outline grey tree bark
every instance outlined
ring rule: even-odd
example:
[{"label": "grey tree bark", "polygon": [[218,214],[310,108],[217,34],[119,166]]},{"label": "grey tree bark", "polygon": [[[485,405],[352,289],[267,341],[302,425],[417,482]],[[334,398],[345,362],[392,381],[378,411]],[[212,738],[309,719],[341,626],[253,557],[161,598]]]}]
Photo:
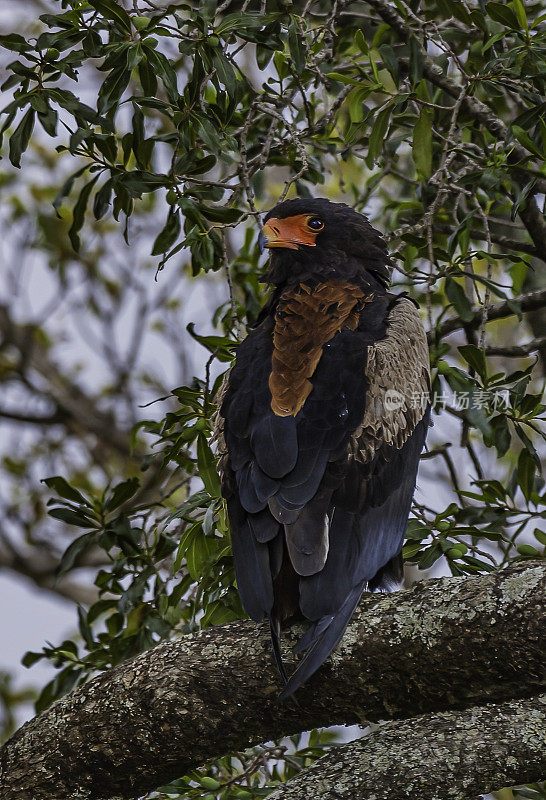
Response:
[{"label": "grey tree bark", "polygon": [[540,781],[546,774],[546,694],[533,699],[472,708],[462,711],[426,715],[403,721],[386,723],[361,739],[336,748],[270,795],[269,800],[369,800],[406,800],[413,797],[422,800],[463,800],[519,783]]},{"label": "grey tree bark", "polygon": [[249,621],[237,622],[165,643],[95,678],[22,727],[0,751],[0,800],[97,800],[110,797],[133,798],[213,758],[244,747],[316,726],[384,720],[533,697],[545,689],[544,655],[546,642],[546,563],[527,562],[503,571],[466,579],[449,578],[418,584],[407,592],[366,596],[333,657],[298,694],[300,707],[275,701],[280,688],[271,658],[268,630]]}]

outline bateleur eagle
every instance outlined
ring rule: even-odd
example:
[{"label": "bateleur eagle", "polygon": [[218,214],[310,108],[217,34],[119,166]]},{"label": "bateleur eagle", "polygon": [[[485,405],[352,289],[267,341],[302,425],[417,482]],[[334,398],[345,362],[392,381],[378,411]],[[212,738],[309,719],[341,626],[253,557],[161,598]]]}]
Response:
[{"label": "bateleur eagle", "polygon": [[[238,348],[235,363],[224,380],[217,430],[223,491],[227,504],[238,588],[244,608],[256,622],[269,617],[275,657],[285,684],[281,699],[293,694],[325,660],[342,636],[364,590],[391,589],[402,579],[402,546],[430,415],[428,349],[422,321],[412,299],[388,292],[390,264],[385,242],[364,216],[343,204],[321,199],[295,199],[280,203],[266,215],[260,245],[271,249],[270,268],[264,279],[275,287],[254,328]],[[279,636],[281,626],[305,619],[310,624],[294,649],[306,653],[289,679],[282,665]]]}]

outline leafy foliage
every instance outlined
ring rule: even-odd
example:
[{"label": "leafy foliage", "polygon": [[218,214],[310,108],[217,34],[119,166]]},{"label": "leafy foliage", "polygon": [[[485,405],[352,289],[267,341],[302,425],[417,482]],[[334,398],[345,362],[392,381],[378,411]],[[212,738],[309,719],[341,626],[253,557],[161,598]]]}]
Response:
[{"label": "leafy foliage", "polygon": [[[346,3],[187,3],[155,4],[141,0],[127,9],[115,0],[62,0],[60,13],[42,15],[43,30],[36,39],[8,33],[0,41],[14,56],[3,88],[14,96],[2,112],[9,160],[18,169],[32,141],[51,138],[71,173],[57,192],[53,206],[66,223],[62,234],[83,258],[92,226],[119,221],[127,242],[133,242],[129,220],[138,221],[154,205],[162,220],[146,244],[162,279],[181,262],[187,275],[204,282],[206,273],[219,272],[226,281],[225,299],[211,315],[216,334],[204,336],[193,323],[188,332],[207,352],[203,374],[171,392],[162,420],[139,418],[131,441],[142,471],[119,476],[106,487],[56,476],[44,481],[56,495],[48,514],[74,532],[58,567],[59,576],[68,574],[90,553],[100,554],[102,564],[94,579],[98,600],[78,610],[78,636],[24,657],[27,666],[44,657],[60,669],[37,700],[38,711],[92,675],[154,645],[159,640],[244,616],[235,587],[227,521],[210,441],[219,377],[235,354],[243,322],[257,319],[263,294],[256,238],[259,211],[287,194],[342,196],[384,230],[395,259],[394,283],[420,301],[429,327],[436,419],[422,473],[444,478],[444,490],[425,503],[417,497],[403,555],[423,571],[436,566],[460,576],[490,570],[519,559],[545,556],[546,494],[542,477],[546,412],[535,363],[524,357],[543,348],[544,326],[532,331],[538,343],[514,354],[505,345],[523,329],[522,297],[530,291],[539,261],[546,261],[546,225],[535,196],[544,192],[546,24],[540,3],[430,0],[410,3]],[[316,756],[328,741],[328,734],[312,732],[310,741],[294,739],[289,759],[279,745],[227,758],[157,791],[157,797],[261,797]],[[77,91],[85,74],[98,85],[92,99]],[[533,786],[520,796],[542,796]]]}]

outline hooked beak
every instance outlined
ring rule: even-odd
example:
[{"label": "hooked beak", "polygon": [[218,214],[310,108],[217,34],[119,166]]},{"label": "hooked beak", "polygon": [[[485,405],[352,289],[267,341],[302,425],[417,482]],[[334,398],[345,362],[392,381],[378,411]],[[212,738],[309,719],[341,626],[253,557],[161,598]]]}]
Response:
[{"label": "hooked beak", "polygon": [[298,244],[287,237],[280,220],[273,219],[265,223],[258,239],[258,243],[261,254],[265,248],[278,248],[299,249]]},{"label": "hooked beak", "polygon": [[307,219],[307,215],[300,215],[292,217],[280,219],[272,218],[265,223],[258,239],[258,243],[261,253],[266,248],[281,248],[297,250],[300,249],[300,245],[316,246],[315,239],[316,233],[310,232],[303,229],[303,221]]}]

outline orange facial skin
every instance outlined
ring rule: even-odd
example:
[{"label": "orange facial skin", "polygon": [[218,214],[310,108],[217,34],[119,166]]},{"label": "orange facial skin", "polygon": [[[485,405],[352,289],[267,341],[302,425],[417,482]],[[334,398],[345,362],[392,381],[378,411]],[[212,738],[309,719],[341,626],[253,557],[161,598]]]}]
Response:
[{"label": "orange facial skin", "polygon": [[298,250],[300,245],[304,245],[313,247],[316,246],[316,237],[320,230],[314,230],[308,227],[309,220],[314,218],[313,215],[303,214],[293,216],[281,219],[273,218],[267,221],[263,228],[263,234],[266,240],[265,245],[268,248],[284,248]]}]

